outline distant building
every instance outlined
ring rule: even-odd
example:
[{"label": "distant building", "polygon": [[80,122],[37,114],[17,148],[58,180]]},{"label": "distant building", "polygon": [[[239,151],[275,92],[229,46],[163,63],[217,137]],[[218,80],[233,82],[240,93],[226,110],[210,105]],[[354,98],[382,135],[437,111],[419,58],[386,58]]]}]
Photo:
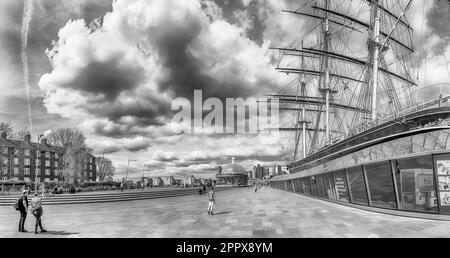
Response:
[{"label": "distant building", "polygon": [[158,187],[159,186],[163,186],[164,184],[163,180],[161,180],[163,179],[159,177],[156,177],[152,178],[153,187],[154,186]]},{"label": "distant building", "polygon": [[247,173],[243,167],[237,164],[235,158],[233,157],[231,163],[223,166],[222,168],[216,176],[216,184],[219,185],[247,185],[248,181],[248,177]]},{"label": "distant building", "polygon": [[[40,182],[62,181],[63,161],[64,152],[63,148],[48,144],[46,138],[39,143],[31,142],[31,135],[26,135],[24,141],[20,141],[8,139],[4,133],[0,136],[0,179],[5,180],[15,180],[21,182],[35,182],[36,178]],[[82,167],[77,179],[79,183],[96,181],[97,174],[96,171],[96,157],[86,152],[83,154]]]},{"label": "distant building", "polygon": [[187,176],[183,178],[183,184],[185,187],[188,186],[194,186],[195,182],[195,177],[193,176]]},{"label": "distant building", "polygon": [[176,184],[175,178],[172,176],[166,176],[168,177],[163,177],[161,178],[163,182],[163,185],[166,186],[172,186]]},{"label": "distant building", "polygon": [[266,176],[265,175],[269,173],[268,170],[267,170],[259,164],[253,168],[253,177],[251,178],[256,179],[262,179]]}]

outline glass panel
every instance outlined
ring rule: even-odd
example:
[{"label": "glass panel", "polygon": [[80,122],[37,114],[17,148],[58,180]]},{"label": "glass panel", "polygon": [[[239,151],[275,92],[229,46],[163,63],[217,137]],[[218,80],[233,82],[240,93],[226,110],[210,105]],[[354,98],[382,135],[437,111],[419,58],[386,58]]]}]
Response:
[{"label": "glass panel", "polygon": [[324,175],[324,179],[327,196],[329,199],[334,200],[338,200],[338,196],[334,180],[333,174],[331,172],[330,174]]},{"label": "glass panel", "polygon": [[357,204],[368,205],[368,201],[365,183],[362,167],[354,167],[356,168],[349,169],[348,172],[350,187],[353,199],[353,203]]},{"label": "glass panel", "polygon": [[326,194],[326,190],[325,192],[323,177],[322,175],[320,175],[316,176],[316,177],[318,192],[320,197],[327,197]]},{"label": "glass panel", "polygon": [[311,191],[311,195],[315,196],[319,196],[318,193],[316,181],[316,177],[315,176],[310,178]]},{"label": "glass panel", "polygon": [[400,210],[418,211],[436,213],[438,212],[437,202],[437,198],[434,175],[433,172],[433,163],[431,155],[424,157],[420,157],[396,161],[396,178],[399,195],[400,206]]},{"label": "glass panel", "polygon": [[347,182],[345,172],[343,171],[339,171],[341,172],[336,172],[334,176],[335,178],[335,184],[338,196],[338,200],[345,202],[350,202],[350,201]]},{"label": "glass panel", "polygon": [[367,177],[369,188],[372,204],[372,206],[377,207],[383,208],[396,209],[396,205],[394,189],[392,178],[391,167],[390,162],[382,162],[382,163],[371,165],[366,166]]}]

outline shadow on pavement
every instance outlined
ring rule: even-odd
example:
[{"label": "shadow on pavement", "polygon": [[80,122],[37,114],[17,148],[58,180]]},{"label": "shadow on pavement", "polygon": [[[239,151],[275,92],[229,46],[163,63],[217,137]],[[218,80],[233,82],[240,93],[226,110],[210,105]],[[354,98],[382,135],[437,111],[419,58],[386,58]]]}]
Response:
[{"label": "shadow on pavement", "polygon": [[39,234],[46,235],[63,236],[76,235],[80,233],[73,233],[62,231],[49,231],[45,233],[41,233]]},{"label": "shadow on pavement", "polygon": [[214,215],[221,215],[233,213],[230,211],[224,211],[226,212],[222,212],[214,213]]}]

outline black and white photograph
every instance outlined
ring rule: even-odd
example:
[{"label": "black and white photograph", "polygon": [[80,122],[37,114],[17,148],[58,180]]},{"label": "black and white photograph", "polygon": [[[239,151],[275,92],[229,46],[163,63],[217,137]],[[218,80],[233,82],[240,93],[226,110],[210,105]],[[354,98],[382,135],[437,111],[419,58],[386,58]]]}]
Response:
[{"label": "black and white photograph", "polygon": [[281,249],[276,239],[377,238],[450,238],[450,0],[0,0],[0,238],[53,239],[57,238],[108,239],[172,239],[175,243],[163,249],[169,253],[206,255],[242,253],[269,254]]}]

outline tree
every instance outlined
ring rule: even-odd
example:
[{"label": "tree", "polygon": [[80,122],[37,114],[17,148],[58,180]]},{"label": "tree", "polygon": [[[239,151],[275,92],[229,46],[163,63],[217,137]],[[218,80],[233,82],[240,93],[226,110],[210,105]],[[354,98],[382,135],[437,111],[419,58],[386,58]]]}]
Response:
[{"label": "tree", "polygon": [[29,135],[31,135],[31,131],[27,128],[25,128],[13,134],[11,137],[13,139],[21,141],[24,141],[26,136]]},{"label": "tree", "polygon": [[97,171],[97,177],[99,182],[110,181],[112,180],[115,172],[115,168],[113,165],[111,160],[103,157],[99,157],[96,159]]},{"label": "tree", "polygon": [[86,151],[86,138],[80,130],[73,128],[60,128],[49,133],[46,137],[48,143],[63,148],[64,153],[63,157],[62,172],[62,178],[64,182],[72,184],[74,183],[78,183],[78,180],[82,178],[80,176],[83,169],[83,155]]},{"label": "tree", "polygon": [[0,134],[1,134],[5,133],[7,137],[8,138],[13,135],[14,130],[13,127],[10,122],[0,122]]}]

